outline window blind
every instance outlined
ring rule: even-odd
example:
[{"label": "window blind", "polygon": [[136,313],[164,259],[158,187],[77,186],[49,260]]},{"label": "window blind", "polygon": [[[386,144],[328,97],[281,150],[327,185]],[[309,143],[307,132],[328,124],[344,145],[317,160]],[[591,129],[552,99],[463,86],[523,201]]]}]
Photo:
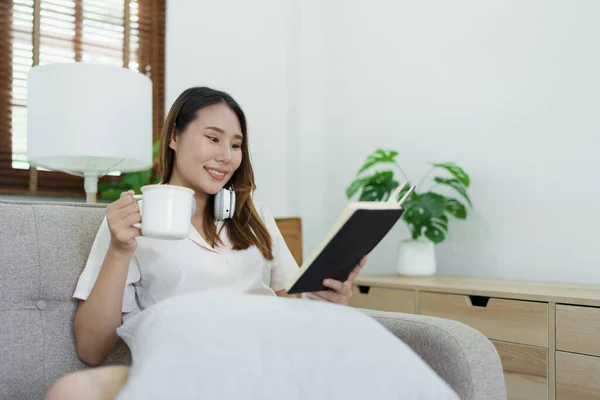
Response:
[{"label": "window blind", "polygon": [[32,193],[53,195],[84,196],[83,179],[60,172],[31,169],[27,162],[27,125],[27,73],[33,66],[51,63],[76,62],[100,63],[134,69],[150,77],[153,83],[153,136],[157,140],[163,122],[164,114],[164,54],[165,0],[1,0],[0,5],[0,193]]}]

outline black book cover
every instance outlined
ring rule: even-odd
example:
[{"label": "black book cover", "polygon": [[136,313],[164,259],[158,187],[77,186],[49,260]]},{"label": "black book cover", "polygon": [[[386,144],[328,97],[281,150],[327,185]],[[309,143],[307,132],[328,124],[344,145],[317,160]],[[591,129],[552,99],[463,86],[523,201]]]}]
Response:
[{"label": "black book cover", "polygon": [[327,290],[332,290],[322,285],[322,281],[326,278],[332,278],[343,282],[347,279],[352,270],[360,261],[362,257],[370,253],[385,236],[402,216],[405,210],[402,206],[375,209],[367,208],[357,208],[320,252],[309,266],[302,267],[303,271],[297,279],[286,291],[290,294]]}]

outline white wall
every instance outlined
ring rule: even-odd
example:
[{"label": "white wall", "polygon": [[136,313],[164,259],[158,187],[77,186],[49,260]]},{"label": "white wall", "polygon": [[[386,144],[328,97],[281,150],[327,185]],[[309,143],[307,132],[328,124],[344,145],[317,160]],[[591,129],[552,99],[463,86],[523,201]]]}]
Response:
[{"label": "white wall", "polygon": [[[328,36],[327,81],[328,98],[326,152],[344,154],[327,168],[327,186],[334,195],[324,206],[328,220],[345,204],[343,189],[370,150],[381,145],[399,150],[401,164],[416,183],[430,161],[456,161],[471,174],[473,184],[470,192],[476,208],[466,223],[452,223],[449,240],[436,249],[441,274],[523,279],[600,282],[600,254],[598,250],[600,215],[597,211],[600,194],[600,52],[596,51],[600,34],[600,2],[588,1],[507,0],[485,1],[363,1],[333,0],[327,2]],[[375,260],[364,273],[387,272],[393,268],[396,239],[407,233],[403,226],[397,226],[398,236],[389,238],[374,253]]]},{"label": "white wall", "polygon": [[278,216],[299,213],[293,208],[293,203],[288,186],[288,177],[295,174],[297,154],[287,148],[294,145],[293,137],[289,137],[288,104],[288,45],[289,39],[288,2],[279,0],[257,0],[249,2],[238,0],[211,1],[203,0],[169,0],[167,6],[165,65],[166,71],[166,107],[167,111],[180,93],[188,87],[204,85],[227,91],[239,102],[247,116],[251,154],[258,188],[255,198],[268,203],[273,213]]},{"label": "white wall", "polygon": [[[599,183],[600,116],[600,53],[596,52],[599,30],[600,3],[591,1],[501,0],[482,2],[474,0],[444,1],[273,0],[216,2],[173,0],[168,3],[167,50],[167,102],[169,106],[179,92],[191,84],[206,84],[230,90],[247,111],[250,123],[253,159],[260,188],[256,197],[267,202],[278,216],[299,214],[303,218],[305,254],[309,254],[345,205],[344,189],[368,153],[379,146],[400,150],[400,162],[414,182],[425,172],[427,161],[456,161],[470,173],[473,183],[470,193],[476,207],[466,223],[452,222],[449,239],[436,248],[440,274],[600,283],[600,252],[594,249],[600,236],[596,231],[600,218],[594,207],[600,194]],[[393,272],[396,242],[408,234],[400,223],[372,254],[364,274]]]}]

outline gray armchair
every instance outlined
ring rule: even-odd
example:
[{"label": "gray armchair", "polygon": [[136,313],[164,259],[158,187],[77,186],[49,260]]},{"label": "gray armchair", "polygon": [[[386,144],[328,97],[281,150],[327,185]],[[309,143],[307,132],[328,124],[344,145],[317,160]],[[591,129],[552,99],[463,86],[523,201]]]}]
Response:
[{"label": "gray armchair", "polygon": [[[66,373],[86,367],[77,357],[72,330],[72,320],[77,305],[71,298],[77,280],[86,260],[97,230],[104,216],[104,206],[67,203],[0,201],[0,344],[0,399],[42,399],[49,386]],[[502,367],[494,346],[481,333],[458,322],[429,317],[363,310],[384,325],[412,348],[444,379],[450,384],[463,400],[478,399],[493,400],[506,398]],[[122,342],[104,364],[129,364],[131,360],[127,347]]]}]

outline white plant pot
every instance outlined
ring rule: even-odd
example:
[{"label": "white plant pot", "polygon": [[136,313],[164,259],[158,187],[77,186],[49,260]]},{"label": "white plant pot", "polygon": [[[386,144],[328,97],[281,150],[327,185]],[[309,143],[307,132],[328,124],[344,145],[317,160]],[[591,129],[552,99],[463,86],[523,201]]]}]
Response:
[{"label": "white plant pot", "polygon": [[407,276],[430,276],[435,274],[437,269],[435,255],[435,247],[434,243],[428,240],[423,240],[419,239],[415,240],[402,240],[399,244],[398,248],[397,271],[399,274]]}]

